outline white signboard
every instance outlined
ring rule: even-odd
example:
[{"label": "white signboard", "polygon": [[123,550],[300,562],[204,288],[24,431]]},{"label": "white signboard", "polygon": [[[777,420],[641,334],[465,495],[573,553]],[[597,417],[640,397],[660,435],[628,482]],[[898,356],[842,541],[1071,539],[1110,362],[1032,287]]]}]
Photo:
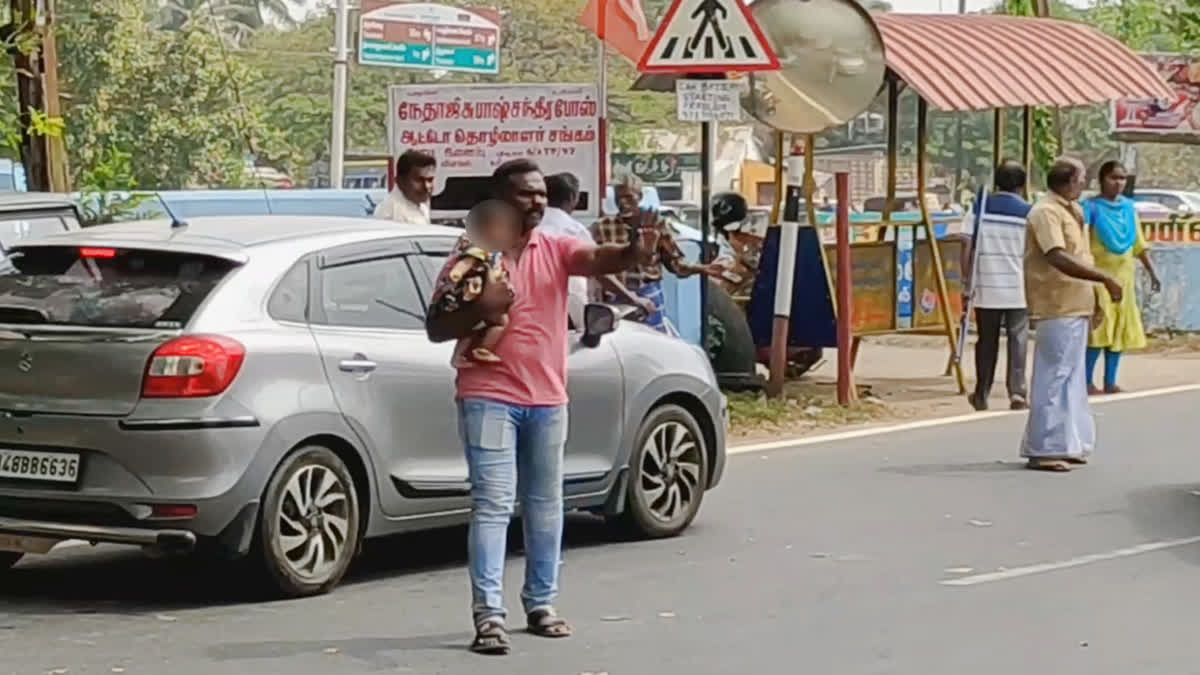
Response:
[{"label": "white signboard", "polygon": [[431,153],[438,159],[435,193],[440,193],[449,178],[489,176],[499,164],[519,157],[535,161],[546,175],[570,171],[579,179],[582,190],[590,195],[589,210],[595,213],[602,201],[598,173],[599,105],[596,85],[589,84],[535,84],[433,85],[396,85],[389,89],[389,146],[393,156],[411,148]]},{"label": "white signboard", "polygon": [[690,80],[681,78],[676,81],[677,107],[677,116],[680,122],[741,122],[741,110],[740,99],[741,83],[733,80]]}]

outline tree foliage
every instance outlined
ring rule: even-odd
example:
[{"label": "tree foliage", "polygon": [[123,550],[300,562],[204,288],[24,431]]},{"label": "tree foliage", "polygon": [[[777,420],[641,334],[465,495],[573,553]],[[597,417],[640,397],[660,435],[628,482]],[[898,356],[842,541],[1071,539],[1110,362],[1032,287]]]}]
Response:
[{"label": "tree foliage", "polygon": [[290,162],[292,152],[279,129],[265,124],[262,103],[240,100],[239,94],[254,78],[247,66],[229,55],[220,35],[198,23],[175,31],[147,30],[148,20],[144,3],[139,0],[68,0],[59,4],[73,21],[60,45],[63,87],[69,97],[67,111],[67,144],[77,178],[104,161],[110,147],[129,154],[133,178],[139,187],[178,188],[189,186],[243,185],[247,179],[246,162],[253,153],[263,159]]},{"label": "tree foliage", "polygon": [[[328,157],[331,119],[333,16],[327,9],[295,22],[289,16],[307,3],[291,0],[58,0],[60,73],[64,96],[65,131],[73,175],[78,185],[104,180],[125,183],[125,170],[109,171],[117,156],[136,187],[237,186],[247,183],[246,163],[250,155],[301,180],[310,164]],[[597,80],[595,39],[576,22],[583,0],[459,0],[463,6],[497,8],[503,15],[501,82],[593,82]],[[1200,49],[1200,7],[1189,0],[1101,0],[1085,11],[1054,0],[1053,16],[1086,21],[1140,51],[1184,51]],[[401,83],[490,81],[494,79],[452,73],[438,80],[426,72],[380,67],[361,67],[351,61],[347,113],[348,152],[386,152],[386,103],[388,86]],[[615,53],[608,58],[609,112],[614,149],[625,150],[638,146],[642,128],[693,130],[674,121],[674,97],[668,94],[629,91],[637,75],[632,66]],[[1116,146],[1109,137],[1107,105],[1060,111],[1064,149],[1092,163],[1112,155]],[[967,183],[983,180],[991,171],[992,114],[977,113],[961,116]],[[933,175],[949,176],[955,167],[957,116],[930,112],[930,153]],[[0,60],[0,155],[14,156],[10,141],[17,136],[14,77],[10,60]],[[915,99],[907,92],[902,98],[901,128],[902,148],[911,161],[915,134]],[[1048,111],[1036,119],[1040,165],[1056,150]],[[1019,110],[1006,114],[1005,153],[1021,156]],[[670,0],[642,0],[652,26],[662,16]],[[1030,0],[1002,0],[996,9],[1015,13],[1029,12]],[[827,132],[822,142],[846,142],[844,129]],[[886,1],[861,0],[874,11],[888,11]],[[881,142],[882,136],[856,140]],[[884,113],[882,100],[872,110]]]}]

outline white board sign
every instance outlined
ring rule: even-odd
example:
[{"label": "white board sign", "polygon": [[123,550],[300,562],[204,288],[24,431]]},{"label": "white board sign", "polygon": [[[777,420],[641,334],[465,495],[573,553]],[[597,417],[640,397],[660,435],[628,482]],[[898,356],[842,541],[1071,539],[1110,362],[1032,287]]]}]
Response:
[{"label": "white board sign", "polygon": [[741,122],[741,108],[740,101],[741,83],[733,80],[690,80],[681,78],[676,81],[677,107],[677,118],[683,122]]},{"label": "white board sign", "polygon": [[597,88],[591,84],[532,84],[428,85],[393,85],[389,91],[388,144],[393,157],[410,148],[428,152],[438,159],[434,194],[442,192],[449,178],[490,176],[496,167],[510,159],[525,158],[535,161],[546,175],[569,171],[579,179],[582,190],[590,195],[589,210],[595,213],[603,199],[599,184],[599,110]]}]

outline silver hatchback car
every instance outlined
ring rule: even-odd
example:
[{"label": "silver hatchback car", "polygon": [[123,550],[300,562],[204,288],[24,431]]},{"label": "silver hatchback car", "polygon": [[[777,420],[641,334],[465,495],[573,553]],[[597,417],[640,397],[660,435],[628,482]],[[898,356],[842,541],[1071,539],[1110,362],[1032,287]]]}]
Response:
[{"label": "silver hatchback car", "polygon": [[[187,224],[145,221],[92,228],[27,242],[11,250],[14,273],[0,277],[0,569],[14,565],[24,553],[44,553],[66,538],[135,545],[170,553],[209,551],[257,558],[283,596],[323,593],[339,582],[365,538],[466,522],[470,511],[467,470],[458,433],[449,345],[429,343],[422,326],[433,283],[459,231],[340,218],[254,216],[197,219]],[[567,507],[601,512],[646,537],[672,536],[685,529],[724,470],[727,410],[705,353],[678,340],[619,319],[616,308],[593,304],[570,340],[570,428],[564,463]]]}]

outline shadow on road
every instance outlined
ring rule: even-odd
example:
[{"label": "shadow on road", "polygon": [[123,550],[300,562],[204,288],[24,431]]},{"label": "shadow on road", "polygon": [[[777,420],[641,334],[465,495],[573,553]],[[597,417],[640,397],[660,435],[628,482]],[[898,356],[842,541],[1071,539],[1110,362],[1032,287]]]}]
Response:
[{"label": "shadow on road", "polygon": [[926,477],[947,475],[989,473],[1019,471],[1025,469],[1025,461],[990,461],[988,462],[971,462],[916,464],[882,467],[879,472],[911,476],[922,476]]},{"label": "shadow on road", "polygon": [[[109,547],[95,549],[84,547],[56,551],[42,559],[31,558],[0,576],[0,614],[97,614],[142,615],[149,611],[163,611],[269,601],[269,592],[249,560],[231,562],[192,557],[153,560],[134,549]],[[350,585],[465,566],[466,559],[466,527],[454,527],[368,541],[342,585]],[[567,522],[565,547],[580,548],[620,542],[620,537],[598,517],[571,514]],[[520,555],[521,531],[518,521],[510,531],[510,552]]]},{"label": "shadow on road", "polygon": [[264,659],[276,659],[325,653],[331,655],[338,654],[364,663],[375,669],[393,669],[402,667],[401,663],[386,652],[406,652],[416,650],[447,650],[462,653],[471,636],[469,632],[462,632],[402,638],[362,638],[314,641],[285,641],[227,644],[210,648],[207,653],[213,659],[219,662],[229,662]]},{"label": "shadow on road", "polygon": [[[1144,488],[1131,492],[1128,498],[1128,516],[1137,530],[1143,533],[1147,542],[1180,539],[1200,536],[1200,484],[1171,484]],[[1200,565],[1200,544],[1169,549],[1171,554],[1191,564]]]}]

